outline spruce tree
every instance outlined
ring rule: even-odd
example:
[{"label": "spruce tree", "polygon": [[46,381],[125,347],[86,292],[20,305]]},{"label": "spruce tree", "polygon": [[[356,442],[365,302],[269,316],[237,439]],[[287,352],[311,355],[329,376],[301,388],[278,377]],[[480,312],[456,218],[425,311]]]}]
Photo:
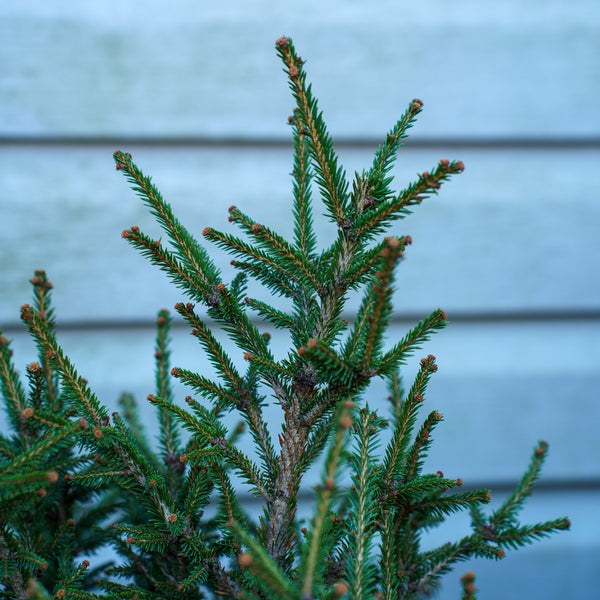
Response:
[{"label": "spruce tree", "polygon": [[[399,192],[393,190],[390,172],[399,149],[424,104],[413,99],[376,152],[372,165],[349,182],[336,154],[301,61],[288,37],[275,41],[296,105],[289,121],[293,135],[293,238],[289,240],[232,205],[228,217],[244,234],[240,237],[206,226],[203,245],[179,222],[170,206],[128,153],[115,151],[116,168],[124,174],[167,235],[162,243],[133,226],[121,235],[174,281],[187,298],[174,306],[216,370],[216,377],[170,365],[169,335],[172,316],[164,310],[157,315],[155,392],[146,399],[159,410],[159,451],[153,451],[139,423],[136,400],[125,394],[111,416],[57,342],[48,278],[42,270],[33,276],[34,304],[21,306],[21,316],[38,346],[39,358],[28,365],[26,390],[12,361],[9,340],[0,336],[0,379],[11,431],[0,435],[0,597],[8,598],[191,600],[216,597],[256,599],[406,599],[427,596],[456,563],[473,557],[502,558],[505,552],[570,526],[565,518],[530,525],[519,523],[519,511],[532,490],[548,448],[540,441],[519,484],[502,506],[486,514],[482,507],[491,500],[489,490],[460,491],[461,480],[423,470],[440,412],[420,413],[428,382],[437,370],[435,356],[421,358],[414,382],[404,390],[399,370],[431,335],[447,325],[447,315],[439,308],[387,347],[397,268],[411,240],[410,235],[383,237],[393,222],[404,217],[465,167],[462,162],[444,159]],[[473,531],[461,539],[424,551],[420,535],[462,510],[470,511]],[[309,521],[304,527],[297,515],[298,494],[307,470],[320,460],[322,472]],[[338,227],[334,241],[322,250],[315,235],[312,194],[321,197],[326,218]],[[110,541],[119,555],[119,564],[93,565],[76,557]],[[204,246],[209,242],[230,253],[237,275],[227,282]],[[288,355],[277,361],[261,325],[266,323],[290,336]],[[241,506],[236,478],[262,502],[263,514],[255,520]],[[281,408],[282,429],[275,440],[262,412],[269,402]],[[217,328],[225,332],[248,364],[242,371],[216,338]],[[361,294],[362,301],[352,324],[341,317],[351,294]],[[367,388],[375,377],[388,381],[389,398],[372,397]],[[241,451],[235,441],[250,433],[258,460]],[[184,406],[172,391],[172,377],[190,387]],[[265,286],[262,297],[248,297],[245,286],[251,277]],[[464,598],[475,598],[474,574],[463,576]],[[230,412],[240,416],[240,425],[229,429],[224,419]],[[269,303],[271,295],[285,299],[285,308]]]}]

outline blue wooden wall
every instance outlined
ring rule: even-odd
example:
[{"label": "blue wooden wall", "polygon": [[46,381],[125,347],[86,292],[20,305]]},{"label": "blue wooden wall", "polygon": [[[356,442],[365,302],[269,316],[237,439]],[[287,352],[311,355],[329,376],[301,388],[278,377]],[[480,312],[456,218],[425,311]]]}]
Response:
[{"label": "blue wooden wall", "polygon": [[[482,598],[593,598],[600,569],[600,276],[600,207],[596,182],[600,157],[600,6],[596,0],[504,0],[493,2],[424,0],[419,3],[377,0],[370,3],[343,0],[290,2],[230,0],[221,6],[189,0],[70,3],[35,0],[0,5],[0,325],[15,342],[16,359],[23,367],[34,358],[34,347],[18,322],[18,307],[31,298],[29,280],[35,268],[45,268],[54,284],[61,343],[105,403],[113,408],[122,389],[134,392],[140,401],[153,390],[153,320],[157,311],[182,299],[180,293],[120,239],[120,231],[134,224],[157,236],[161,234],[123,178],[113,170],[112,151],[125,149],[154,180],[183,222],[198,236],[207,224],[230,231],[226,208],[233,203],[261,222],[290,233],[291,157],[287,120],[292,104],[273,42],[284,33],[295,40],[349,176],[368,165],[374,150],[414,96],[424,100],[424,110],[395,168],[398,189],[443,157],[463,160],[467,169],[391,231],[415,239],[400,270],[391,344],[416,321],[440,305],[452,323],[422,349],[438,356],[439,369],[426,403],[445,415],[430,456],[430,468],[460,477],[470,486],[487,486],[499,500],[519,478],[538,439],[547,439],[551,448],[539,488],[523,517],[539,521],[569,514],[573,530],[509,556],[499,564],[466,564],[447,578],[441,598],[459,598],[458,577],[470,567],[476,570]],[[183,326],[173,332],[174,364],[207,372],[211,369]],[[459,518],[444,531],[442,542],[462,534],[468,524]],[[374,385],[368,401],[376,404],[386,391]],[[276,405],[269,413],[274,432],[281,423]],[[286,342],[274,333],[273,346],[283,356]],[[217,263],[230,274],[229,257],[218,253]],[[318,231],[324,244],[332,229],[325,224]],[[155,426],[151,409],[144,414],[150,432]],[[407,379],[416,369],[418,355],[406,370]],[[311,478],[303,497],[309,504]]]}]

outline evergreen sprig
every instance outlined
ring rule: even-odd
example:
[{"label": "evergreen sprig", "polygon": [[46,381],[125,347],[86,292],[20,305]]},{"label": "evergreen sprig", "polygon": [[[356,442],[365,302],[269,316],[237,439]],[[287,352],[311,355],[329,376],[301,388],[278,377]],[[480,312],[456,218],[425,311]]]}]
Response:
[{"label": "evergreen sprig", "polygon": [[[182,224],[152,182],[126,152],[116,151],[114,160],[167,235],[164,243],[131,226],[121,236],[171,278],[190,300],[174,306],[214,368],[217,376],[171,365],[170,313],[161,309],[157,318],[154,391],[146,399],[158,409],[158,450],[154,449],[140,423],[137,400],[126,392],[120,399],[121,413],[110,414],[58,344],[50,292],[53,287],[42,270],[33,275],[33,306],[23,305],[20,313],[38,348],[38,360],[27,365],[27,387],[14,367],[9,340],[0,335],[0,387],[12,433],[0,436],[0,598],[182,600],[219,597],[255,600],[411,599],[429,595],[455,563],[475,557],[502,558],[506,552],[570,526],[566,518],[524,525],[518,516],[538,477],[548,446],[542,441],[514,492],[489,516],[481,508],[491,500],[488,489],[460,491],[461,479],[425,471],[427,454],[442,415],[436,410],[420,417],[427,386],[437,367],[434,355],[423,358],[413,383],[406,392],[398,370],[432,334],[448,324],[441,308],[426,316],[399,340],[388,340],[395,280],[411,236],[381,235],[465,166],[445,158],[398,193],[393,191],[391,170],[398,151],[424,104],[415,98],[388,134],[369,167],[348,184],[301,60],[289,38],[275,42],[296,104],[289,121],[293,138],[293,240],[231,206],[228,220],[241,230],[241,237],[206,226],[202,239],[232,254],[236,275],[227,283],[208,252]],[[472,531],[461,539],[424,551],[420,536],[463,509],[471,512]],[[305,473],[320,461],[322,474],[310,521],[303,523],[296,513]],[[336,237],[320,250],[314,226],[312,194],[319,191],[327,217],[337,225]],[[285,357],[277,360],[261,327],[266,322],[290,337],[291,344]],[[119,564],[93,565],[77,557],[110,542],[119,556]],[[370,381],[377,376],[388,381],[390,403],[364,402]],[[281,408],[281,430],[275,439],[262,413],[270,398]],[[259,519],[245,512],[240,489],[245,486],[263,506]],[[245,361],[245,372],[217,339],[216,328],[223,330]],[[350,292],[363,295],[352,324],[342,317]],[[264,298],[250,298],[245,289],[251,276],[269,291]],[[474,574],[462,577],[464,599],[475,598]],[[183,404],[173,391],[173,377],[191,389]],[[248,453],[238,441],[249,432],[254,450]],[[272,293],[289,303],[282,309],[269,304]],[[233,426],[224,418],[228,412],[239,417]],[[182,442],[182,427],[190,436]]]}]

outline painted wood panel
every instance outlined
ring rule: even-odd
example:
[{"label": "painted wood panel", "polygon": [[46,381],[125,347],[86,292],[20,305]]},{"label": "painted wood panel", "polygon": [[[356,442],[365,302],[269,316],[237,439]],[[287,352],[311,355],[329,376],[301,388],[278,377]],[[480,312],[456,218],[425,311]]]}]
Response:
[{"label": "painted wood panel", "polygon": [[[600,382],[597,358],[600,354],[600,324],[548,322],[536,323],[458,323],[437,334],[409,359],[403,370],[406,385],[410,387],[421,357],[431,353],[438,358],[439,371],[429,384],[422,416],[433,410],[441,412],[445,418],[435,431],[428,466],[434,473],[439,469],[451,476],[461,477],[468,486],[515,481],[526,467],[534,447],[540,439],[548,440],[551,451],[543,473],[548,480],[598,480],[600,476],[598,437],[587,424],[600,420],[598,397]],[[154,392],[154,332],[150,329],[115,327],[109,330],[59,331],[59,341],[82,376],[87,378],[100,399],[112,410],[117,408],[117,399],[124,390],[134,393],[140,404],[146,406],[142,413],[147,432],[157,431],[152,408],[144,401],[147,395]],[[174,329],[172,365],[214,376],[214,372],[197,341],[183,327]],[[15,332],[15,363],[24,373],[25,365],[35,360],[34,344],[26,335]],[[372,405],[386,411],[388,390],[382,380],[375,378],[364,397]],[[281,409],[270,399],[265,414],[275,440],[281,424]],[[276,359],[284,358],[290,350],[286,336],[266,327],[273,334],[271,344]],[[240,371],[246,368],[242,350],[238,349],[219,332],[218,337]],[[391,327],[388,338],[390,346],[403,337],[413,323],[400,322]],[[178,385],[176,395],[180,403],[192,391]],[[246,439],[239,447],[251,453],[251,439]],[[320,473],[317,469],[308,476],[312,485]],[[233,414],[230,426],[238,425]]]},{"label": "painted wood panel", "polygon": [[[410,234],[414,240],[399,271],[396,307],[400,313],[422,315],[440,306],[450,314],[509,312],[525,314],[542,311],[598,311],[600,280],[592,275],[598,270],[600,207],[598,196],[587,175],[596,171],[600,150],[531,151],[436,148],[415,150],[410,144],[401,151],[396,172],[396,187],[401,189],[420,172],[431,169],[442,156],[464,160],[467,170],[443,186],[439,196],[428,199],[408,219],[394,223],[391,234]],[[111,147],[0,147],[0,258],[3,284],[0,288],[0,322],[5,326],[18,320],[18,307],[30,297],[29,280],[36,268],[45,268],[55,285],[54,295],[61,320],[68,321],[152,319],[158,306],[172,307],[183,295],[171,285],[166,276],[137,254],[120,236],[122,230],[135,224],[158,238],[162,233],[123,177],[114,170]],[[233,233],[237,230],[227,222],[227,207],[235,203],[245,213],[287,235],[291,234],[291,149],[132,148],[134,159],[153,179],[180,219],[203,244],[202,229],[208,225]],[[372,151],[343,149],[340,156],[350,175],[372,162]],[[335,234],[335,227],[319,216],[322,208],[316,207],[317,232],[322,245]],[[228,255],[215,248],[215,258],[227,281],[233,274]],[[263,298],[265,292],[253,287],[251,293]],[[356,299],[348,304],[350,314],[357,305]]]},{"label": "painted wood panel", "polygon": [[237,0],[208,7],[189,0],[169,4],[161,1],[123,0],[118,6],[84,2],[76,6],[32,0],[0,5],[0,116],[0,135],[90,135],[283,137],[291,101],[273,46],[275,39],[284,34],[294,37],[333,133],[344,136],[382,136],[414,96],[423,98],[428,113],[417,133],[425,137],[546,137],[599,136],[600,128],[596,99],[600,93],[599,10],[596,0],[501,1],[492,4],[465,0],[451,2],[429,0],[409,6],[389,0],[366,4],[337,0],[324,4],[315,0],[283,4],[270,0],[249,3]]},{"label": "painted wood panel", "polygon": [[[542,598],[546,600],[562,600],[566,598],[593,598],[595,591],[594,585],[600,565],[600,530],[598,526],[597,507],[600,499],[598,491],[581,493],[535,493],[528,500],[523,512],[523,522],[537,522],[568,514],[572,522],[571,531],[561,533],[529,547],[507,553],[506,557],[499,562],[481,559],[459,563],[454,571],[444,576],[441,588],[435,597],[441,600],[455,600],[461,597],[460,577],[468,570],[475,571],[478,596],[487,600],[505,600],[509,598]],[[454,541],[469,532],[468,518],[460,513],[450,516],[448,523],[428,535],[424,543],[436,547],[447,541]],[[308,518],[314,509],[312,496],[301,499],[298,508],[298,518]],[[113,554],[108,550],[92,556],[87,557],[92,567],[112,558]],[[247,498],[242,504],[250,514],[261,515],[259,504],[251,498]],[[490,504],[495,505],[504,498],[505,494],[496,494]]]},{"label": "painted wood panel", "polygon": [[[572,338],[573,330],[552,324],[536,329],[516,325],[512,328],[455,326],[436,336],[422,351],[435,351],[441,368],[430,386],[424,412],[435,408],[443,411],[445,420],[438,429],[426,468],[461,477],[469,487],[514,483],[528,462],[528,455],[535,440],[544,436],[552,447],[541,478],[541,489],[533,493],[522,514],[522,522],[541,521],[568,514],[573,529],[511,554],[498,564],[480,560],[464,563],[445,578],[440,598],[457,598],[458,578],[468,569],[475,570],[481,595],[491,600],[512,597],[541,597],[550,600],[574,596],[589,597],[600,565],[600,523],[597,518],[598,490],[594,487],[570,490],[568,482],[598,477],[597,438],[589,424],[598,421],[598,403],[593,391],[599,388],[598,374],[593,372],[600,332],[581,327],[586,334],[579,339]],[[151,331],[114,329],[110,331],[59,332],[61,343],[104,402],[117,410],[116,398],[123,388],[134,392],[143,407],[143,397],[153,389]],[[205,374],[210,370],[191,338],[178,328],[173,334],[174,363],[199,369]],[[468,533],[468,517],[455,514],[445,526],[427,535],[423,542],[434,546]],[[308,517],[312,510],[311,486],[319,481],[318,468],[308,472],[299,505],[299,517]],[[16,335],[14,346],[16,363],[23,365],[34,358],[33,343],[25,335]],[[147,433],[152,436],[157,430],[152,409],[140,410]],[[250,513],[260,513],[260,506],[241,490],[244,505]],[[268,410],[270,426],[275,433],[279,422],[277,406]],[[564,491],[543,487],[547,482],[566,480]],[[368,401],[376,405],[386,392],[375,389]],[[563,356],[562,365],[552,364],[558,346]],[[492,507],[502,500],[506,492],[493,493]],[[90,558],[92,564],[105,559],[108,553]],[[406,369],[407,375],[415,370],[416,357]],[[178,398],[188,393],[176,385]],[[248,444],[240,444],[240,448],[248,451]],[[503,348],[498,342],[509,341]]]}]

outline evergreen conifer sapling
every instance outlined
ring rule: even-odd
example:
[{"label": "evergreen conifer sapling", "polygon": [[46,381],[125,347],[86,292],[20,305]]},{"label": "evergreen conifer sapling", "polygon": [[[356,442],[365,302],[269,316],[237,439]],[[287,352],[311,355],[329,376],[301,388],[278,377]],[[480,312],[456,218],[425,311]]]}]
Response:
[{"label": "evergreen conifer sapling", "polygon": [[[398,265],[411,241],[410,235],[381,237],[394,221],[403,218],[465,166],[460,161],[443,160],[400,192],[393,191],[390,171],[398,151],[423,105],[414,99],[376,152],[372,165],[348,183],[291,40],[283,36],[276,43],[296,106],[289,120],[293,134],[293,240],[289,240],[232,205],[228,219],[242,230],[244,239],[206,226],[202,237],[233,255],[237,275],[227,283],[202,244],[178,221],[171,208],[127,152],[115,152],[115,162],[166,233],[167,244],[152,238],[133,225],[122,236],[170,277],[189,299],[174,306],[218,373],[217,379],[170,365],[169,334],[172,317],[164,310],[157,315],[156,386],[148,401],[159,409],[159,452],[153,452],[138,421],[136,400],[125,394],[121,399],[122,412],[110,415],[57,343],[48,279],[42,270],[34,275],[35,306],[23,305],[21,315],[38,346],[39,360],[28,365],[29,392],[25,391],[12,361],[8,339],[0,336],[0,373],[2,392],[13,434],[0,436],[0,597],[41,598],[184,600],[214,597],[257,599],[405,599],[429,594],[456,563],[473,557],[501,558],[506,551],[570,526],[566,518],[524,526],[517,517],[538,476],[548,445],[541,441],[516,489],[501,506],[486,516],[481,506],[490,501],[489,490],[459,491],[461,480],[424,472],[424,462],[441,414],[435,410],[418,421],[427,383],[438,368],[432,354],[422,359],[411,387],[404,391],[398,370],[433,333],[447,325],[446,313],[436,309],[386,350],[385,336],[392,314],[392,297]],[[423,551],[419,536],[460,510],[470,511],[473,532],[459,540]],[[303,527],[295,511],[305,471],[319,460],[324,462],[310,522]],[[314,231],[312,194],[318,190],[328,219],[338,228],[332,245],[320,251]],[[261,320],[288,334],[292,345],[286,357],[277,360],[258,324]],[[258,522],[244,512],[231,476],[237,476],[264,505]],[[121,564],[93,565],[76,557],[110,541],[120,556]],[[247,278],[262,282],[268,293],[286,299],[287,310],[246,294]],[[262,411],[269,401],[281,407],[282,427],[275,443]],[[214,328],[224,331],[248,364],[243,373],[217,340]],[[390,391],[386,405],[366,392],[373,378],[386,378]],[[362,303],[351,325],[341,316],[351,293],[362,293]],[[173,396],[171,376],[192,389],[183,408]],[[235,441],[247,431],[254,442],[258,462],[238,448]],[[474,574],[468,572],[462,579],[464,598],[475,598]],[[234,411],[241,424],[228,430],[223,417]],[[190,432],[189,442],[182,442],[181,428]],[[383,430],[391,433],[381,453]],[[207,517],[204,511],[216,505],[216,516]],[[343,485],[343,472],[350,474],[351,486]]]}]

